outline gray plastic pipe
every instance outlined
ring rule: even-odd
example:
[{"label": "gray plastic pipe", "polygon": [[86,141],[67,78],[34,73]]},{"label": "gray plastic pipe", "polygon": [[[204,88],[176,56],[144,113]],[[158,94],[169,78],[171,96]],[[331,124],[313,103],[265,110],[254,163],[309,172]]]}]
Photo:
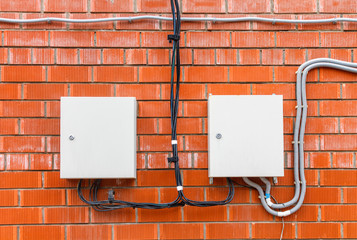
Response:
[{"label": "gray plastic pipe", "polygon": [[296,197],[296,193],[293,199],[286,203],[280,204],[273,204],[270,199],[270,195],[271,185],[269,181],[265,178],[260,178],[266,185],[266,195],[260,185],[253,182],[247,178],[242,179],[249,185],[257,189],[263,206],[270,214],[281,217],[287,216],[297,211],[301,206],[304,200],[306,192],[306,182],[304,172],[304,140],[305,128],[307,117],[307,109],[306,86],[306,81],[307,75],[310,70],[315,68],[326,67],[354,73],[357,73],[357,64],[343,61],[326,58],[320,58],[311,60],[305,63],[300,66],[297,72],[297,84],[296,88],[297,96],[297,100],[302,98],[302,106],[298,102],[297,112],[301,112],[301,108],[303,109],[302,113],[301,126],[298,144],[295,139],[296,130],[300,126],[300,122],[296,121],[298,127],[295,124],[294,137],[294,145],[297,144],[299,151],[295,151],[295,146],[294,149],[294,173],[296,164],[298,162],[296,156],[300,157],[299,158],[299,169],[301,181],[302,186],[301,191],[300,198],[298,195],[297,198],[299,199],[296,205],[291,209],[283,212],[279,212],[271,209],[272,208],[282,208],[289,207],[286,205],[290,206],[295,203],[291,203]]},{"label": "gray plastic pipe", "polygon": [[[226,18],[204,17],[182,17],[180,21],[187,21],[191,22],[196,21],[226,22],[245,22],[249,21],[260,22],[265,22],[275,24],[275,23],[288,24],[308,24],[327,23],[350,22],[357,22],[357,18],[339,18],[317,19],[304,20],[284,19],[267,18],[257,17],[246,17]],[[0,22],[13,23],[27,23],[54,22],[77,23],[96,23],[100,22],[121,21],[129,21],[129,22],[141,20],[153,20],[172,21],[172,17],[166,17],[150,15],[142,15],[144,16],[122,17],[96,18],[97,19],[72,19],[64,18],[48,17],[44,18],[22,19],[0,18]]]}]

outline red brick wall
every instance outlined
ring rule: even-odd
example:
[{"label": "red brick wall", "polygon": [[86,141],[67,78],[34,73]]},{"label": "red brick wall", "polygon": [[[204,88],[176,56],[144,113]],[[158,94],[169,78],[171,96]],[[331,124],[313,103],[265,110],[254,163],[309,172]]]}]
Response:
[{"label": "red brick wall", "polygon": [[[159,210],[127,209],[103,213],[95,212],[79,200],[76,191],[77,181],[60,180],[59,176],[60,160],[59,132],[60,96],[135,96],[138,101],[138,171],[136,180],[105,180],[104,185],[108,187],[130,187],[117,191],[123,200],[161,202],[174,200],[176,194],[173,171],[167,169],[166,158],[170,151],[169,96],[169,57],[172,51],[166,37],[173,27],[169,21],[138,21],[131,23],[126,22],[86,24],[43,23],[33,24],[1,24],[0,73],[0,225],[0,239],[103,239],[150,238],[263,239],[280,238],[281,219],[268,215],[260,204],[256,192],[237,186],[235,198],[230,205],[207,208],[188,207]],[[356,62],[357,24],[348,23],[303,25],[299,24],[284,25],[252,22],[232,23],[195,22],[182,24],[181,56],[183,64],[180,118],[178,124],[180,160],[186,194],[193,199],[223,199],[227,189],[218,187],[225,182],[218,179],[210,186],[207,171],[207,94],[284,94],[285,151],[286,165],[285,175],[271,193],[281,202],[289,199],[293,196],[292,157],[292,135],[295,110],[295,72],[300,64],[312,58],[327,57]],[[309,101],[306,141],[306,173],[308,186],[305,204],[297,213],[285,219],[284,238],[320,239],[327,238],[357,238],[357,177],[356,162],[357,140],[357,75],[328,69],[312,70],[308,78],[307,92]],[[293,19],[310,19],[340,17],[356,17],[357,7],[356,0],[180,0],[184,16],[214,16],[221,17],[258,16]],[[92,18],[149,14],[171,16],[169,0],[61,0],[22,0],[14,1],[0,0],[0,17],[20,18],[24,19],[42,17]]]}]

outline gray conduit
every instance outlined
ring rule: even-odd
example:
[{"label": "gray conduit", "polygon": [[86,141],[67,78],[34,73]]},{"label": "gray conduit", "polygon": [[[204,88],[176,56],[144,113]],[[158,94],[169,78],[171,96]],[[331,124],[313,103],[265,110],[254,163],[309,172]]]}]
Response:
[{"label": "gray conduit", "polygon": [[[285,203],[279,204],[273,204],[270,199],[271,183],[265,178],[260,178],[266,185],[266,191],[265,195],[261,186],[253,182],[247,178],[242,178],[246,183],[258,190],[263,207],[272,215],[281,217],[290,215],[298,210],[303,203],[306,192],[306,182],[304,172],[304,140],[305,128],[307,117],[306,79],[307,75],[311,69],[323,67],[332,68],[353,73],[357,73],[357,64],[343,61],[326,58],[321,58],[308,61],[301,65],[296,73],[297,75],[296,89],[297,107],[297,115],[294,132],[294,168],[295,190],[295,194],[293,199]],[[292,209],[283,212],[279,212],[271,209],[272,208],[276,208],[278,209],[287,207],[296,204]],[[300,198],[297,189],[300,183],[302,184]],[[298,172],[296,166],[298,166],[300,174],[301,182],[299,181],[299,177],[296,173]],[[300,123],[301,107],[302,109],[301,130],[300,127]],[[297,141],[296,135],[299,136]],[[296,199],[300,200],[296,203]],[[301,103],[301,97],[302,99],[302,106]]]},{"label": "gray conduit", "polygon": [[[214,23],[217,22],[246,22],[250,21],[259,22],[263,22],[275,24],[275,23],[288,24],[308,24],[327,23],[350,22],[357,22],[357,18],[339,18],[317,19],[304,20],[284,19],[267,18],[257,17],[248,17],[226,18],[204,17],[182,17],[180,21],[186,21],[190,22],[197,21],[210,21]],[[142,15],[144,16],[122,17],[96,18],[97,19],[72,19],[64,18],[48,17],[44,18],[22,19],[0,18],[0,22],[13,23],[33,23],[48,22],[46,23],[54,22],[77,23],[96,23],[100,22],[121,21],[126,21],[130,22],[142,20],[153,20],[172,21],[172,17],[166,17],[150,15]]]}]

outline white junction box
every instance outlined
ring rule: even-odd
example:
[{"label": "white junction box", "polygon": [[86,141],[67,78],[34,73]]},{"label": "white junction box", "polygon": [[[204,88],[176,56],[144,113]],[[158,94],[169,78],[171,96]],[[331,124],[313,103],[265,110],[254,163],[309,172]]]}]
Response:
[{"label": "white junction box", "polygon": [[133,97],[61,97],[61,135],[60,140],[61,154],[60,177],[72,179],[93,178],[136,178],[136,99]]},{"label": "white junction box", "polygon": [[209,164],[209,177],[272,177],[284,175],[284,167],[283,126],[283,97],[280,95],[260,95],[218,96],[210,95],[208,102]]}]

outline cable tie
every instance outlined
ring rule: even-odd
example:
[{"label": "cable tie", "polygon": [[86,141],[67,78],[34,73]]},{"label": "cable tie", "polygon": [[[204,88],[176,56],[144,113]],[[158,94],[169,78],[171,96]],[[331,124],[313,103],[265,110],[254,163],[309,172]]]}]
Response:
[{"label": "cable tie", "polygon": [[182,191],[183,190],[183,186],[177,186],[177,191]]},{"label": "cable tie", "polygon": [[265,198],[268,198],[266,199],[270,198],[271,195],[267,193],[265,194]]},{"label": "cable tie", "polygon": [[174,162],[178,162],[179,158],[177,157],[168,157],[168,161],[169,163]]},{"label": "cable tie", "polygon": [[108,192],[108,199],[109,203],[113,203],[115,199],[114,200],[114,195],[115,193],[113,189],[110,189]]},{"label": "cable tie", "polygon": [[173,145],[177,145],[177,140],[172,140],[171,143]]},{"label": "cable tie", "polygon": [[180,35],[176,34],[169,34],[168,37],[169,42],[171,43],[173,41],[171,40],[176,41],[180,40]]}]

